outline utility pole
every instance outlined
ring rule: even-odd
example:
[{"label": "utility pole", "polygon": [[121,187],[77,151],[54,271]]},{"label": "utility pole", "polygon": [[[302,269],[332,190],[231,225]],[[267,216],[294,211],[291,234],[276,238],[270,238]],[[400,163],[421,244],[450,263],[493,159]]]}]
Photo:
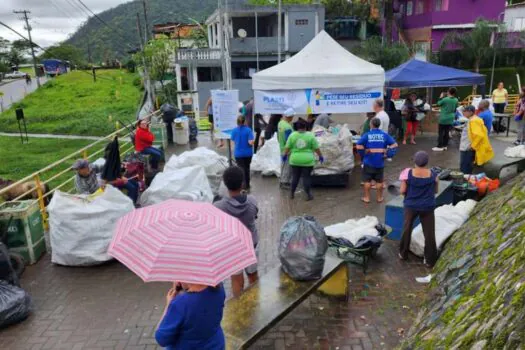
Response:
[{"label": "utility pole", "polygon": [[143,43],[142,27],[141,26],[139,13],[137,11],[136,15],[138,34],[139,41],[142,54],[142,57],[144,69],[144,76],[146,88],[150,96],[152,104],[153,107],[155,103],[154,91],[152,86],[145,56],[145,43]]},{"label": "utility pole", "polygon": [[22,14],[23,16],[22,20],[25,20],[26,25],[25,29],[27,29],[28,33],[29,43],[31,51],[31,53],[33,61],[33,66],[35,74],[36,81],[37,83],[37,87],[40,87],[40,82],[38,74],[36,57],[35,55],[34,48],[31,35],[31,26],[29,25],[29,21],[28,14],[31,12],[26,10],[21,10],[19,11],[14,11],[15,14]]},{"label": "utility pole", "polygon": [[282,0],[278,0],[278,64],[282,63],[281,62],[281,54],[282,34]]},{"label": "utility pole", "polygon": [[149,24],[147,15],[147,11],[146,0],[144,0],[142,1],[143,7],[144,16],[145,22],[145,43],[147,43],[149,39]]}]

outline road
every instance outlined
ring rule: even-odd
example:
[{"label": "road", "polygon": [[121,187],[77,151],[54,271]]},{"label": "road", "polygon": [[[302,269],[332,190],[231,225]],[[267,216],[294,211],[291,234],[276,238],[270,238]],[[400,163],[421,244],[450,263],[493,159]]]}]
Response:
[{"label": "road", "polygon": [[[28,94],[32,92],[37,89],[36,78],[33,77],[31,84],[26,84],[25,79],[21,79],[10,82],[4,85],[0,86],[0,91],[4,94],[0,99],[0,111],[8,109],[12,104],[17,102],[24,98]],[[41,84],[45,83],[48,79],[44,77],[40,79]]]}]

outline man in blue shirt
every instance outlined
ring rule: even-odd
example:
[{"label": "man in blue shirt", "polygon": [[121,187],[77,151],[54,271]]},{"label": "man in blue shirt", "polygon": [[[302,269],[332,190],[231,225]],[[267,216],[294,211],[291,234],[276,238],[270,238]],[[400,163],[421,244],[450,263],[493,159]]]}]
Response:
[{"label": "man in blue shirt", "polygon": [[384,200],[383,193],[384,161],[388,148],[396,148],[398,145],[392,137],[380,129],[381,121],[379,118],[373,118],[370,124],[371,130],[363,135],[357,143],[356,147],[362,159],[362,179],[364,183],[364,196],[361,200],[366,203],[370,203],[370,196],[371,182],[376,181],[377,198],[377,202],[380,203]]},{"label": "man in blue shirt", "polygon": [[479,111],[479,116],[483,121],[487,129],[489,136],[492,129],[493,120],[494,116],[491,110],[490,109],[490,104],[488,100],[481,100],[478,106]]}]

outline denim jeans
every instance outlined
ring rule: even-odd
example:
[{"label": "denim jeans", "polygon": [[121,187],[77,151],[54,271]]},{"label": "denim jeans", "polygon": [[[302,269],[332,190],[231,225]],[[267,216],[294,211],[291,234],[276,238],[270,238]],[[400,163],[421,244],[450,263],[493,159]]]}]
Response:
[{"label": "denim jeans", "polygon": [[121,186],[117,186],[117,188],[122,189],[126,189],[128,197],[135,203],[137,202],[139,194],[139,185],[137,181],[133,180],[129,180],[126,184]]},{"label": "denim jeans", "polygon": [[152,168],[154,169],[158,169],[159,162],[162,156],[162,151],[159,149],[152,147],[147,147],[140,153],[150,155],[150,163]]},{"label": "denim jeans", "polygon": [[465,174],[472,174],[473,170],[473,166],[475,158],[475,151],[471,150],[469,151],[461,151],[460,154],[460,170]]}]

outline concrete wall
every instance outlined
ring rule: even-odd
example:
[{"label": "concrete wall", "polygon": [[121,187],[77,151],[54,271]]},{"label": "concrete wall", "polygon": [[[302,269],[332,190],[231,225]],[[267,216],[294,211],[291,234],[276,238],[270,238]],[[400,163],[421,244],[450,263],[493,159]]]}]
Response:
[{"label": "concrete wall", "polygon": [[[315,37],[316,33],[316,12],[307,11],[290,11],[288,14],[289,42],[289,52],[298,52]],[[317,18],[319,22],[318,29],[320,30],[324,28],[324,8]],[[299,20],[308,20],[308,25],[299,25],[295,22]]]},{"label": "concrete wall", "polygon": [[[230,39],[230,50],[232,55],[240,55],[244,54],[255,55],[257,51],[257,42],[258,44],[259,53],[270,54],[277,52],[278,44],[278,37],[261,37],[257,39],[248,37],[243,39],[237,38]],[[284,51],[284,37],[281,41],[281,50]]]}]

